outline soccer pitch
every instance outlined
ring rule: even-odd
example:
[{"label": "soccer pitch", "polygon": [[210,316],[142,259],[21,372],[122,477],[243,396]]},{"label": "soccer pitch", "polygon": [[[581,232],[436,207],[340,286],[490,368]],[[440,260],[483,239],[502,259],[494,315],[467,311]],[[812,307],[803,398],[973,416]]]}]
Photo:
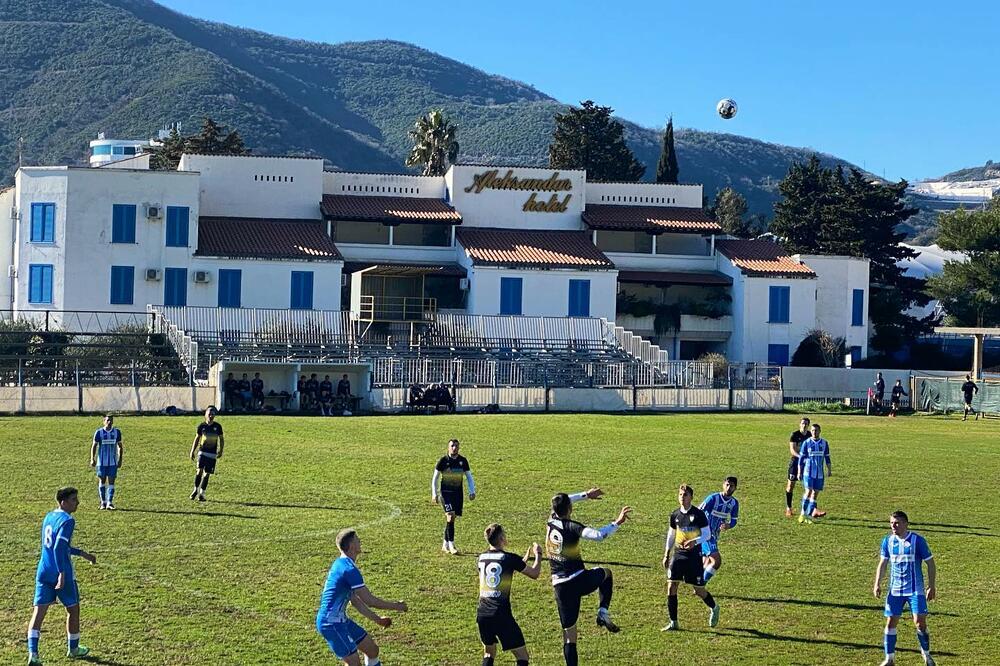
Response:
[{"label": "soccer pitch", "polygon": [[[410,604],[385,631],[349,611],[379,642],[383,664],[478,665],[482,654],[475,622],[478,576],[475,556],[486,548],[481,531],[492,520],[504,524],[512,551],[522,554],[534,540],[542,543],[551,495],[600,485],[607,498],[575,505],[574,518],[595,527],[613,520],[622,504],[633,506],[633,519],[605,542],[582,544],[587,566],[609,565],[616,579],[612,613],[623,632],[612,636],[594,626],[596,594],[585,598],[579,624],[580,664],[878,664],[882,658],[882,605],[870,591],[889,511],[900,507],[929,542],[938,566],[938,599],[930,603],[929,630],[934,654],[940,664],[986,663],[1000,650],[995,628],[1000,575],[1000,522],[994,505],[1000,457],[997,423],[922,416],[896,419],[814,415],[831,447],[834,473],[818,501],[830,516],[814,525],[800,525],[783,515],[789,433],[797,426],[798,415],[725,414],[625,415],[476,415],[329,419],[223,416],[226,448],[203,504],[189,500],[195,471],[188,455],[199,417],[118,417],[126,448],[115,500],[118,512],[100,511],[88,451],[100,417],[0,418],[0,467],[6,477],[0,511],[0,664],[26,661],[25,641],[39,548],[39,528],[59,486],[74,485],[81,491],[74,545],[97,555],[97,567],[74,558],[82,595],[82,643],[92,648],[93,662],[107,665],[338,663],[313,626],[323,582],[336,552],[333,537],[342,527],[357,526],[364,545],[359,565],[373,593]],[[720,538],[724,567],[708,586],[722,607],[718,628],[707,627],[707,609],[686,587],[680,591],[680,632],[665,634],[665,576],[661,564],[666,523],[682,481],[694,486],[696,503],[720,486],[724,475],[739,476],[740,525]],[[443,514],[430,500],[430,476],[450,437],[458,438],[475,474],[478,494],[456,526],[459,557],[441,553]],[[533,664],[562,665],[561,636],[546,562],[538,582],[515,576],[512,595],[513,612],[524,630]],[[40,649],[45,663],[67,663],[63,610],[54,605],[45,622]],[[922,664],[910,617],[900,622],[897,664]],[[513,656],[500,654],[496,664],[513,664]]]}]

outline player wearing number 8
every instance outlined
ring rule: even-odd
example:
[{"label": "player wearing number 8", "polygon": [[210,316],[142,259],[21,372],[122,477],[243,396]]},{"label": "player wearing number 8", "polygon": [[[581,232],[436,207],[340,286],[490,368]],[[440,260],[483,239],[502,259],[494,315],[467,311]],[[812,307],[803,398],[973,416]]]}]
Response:
[{"label": "player wearing number 8", "polygon": [[[485,528],[485,536],[490,548],[480,555],[478,561],[480,586],[477,623],[484,649],[483,666],[493,666],[496,653],[496,645],[499,640],[504,651],[511,651],[515,656],[517,666],[528,666],[529,658],[523,634],[512,614],[510,594],[514,572],[520,572],[532,579],[537,579],[540,573],[541,548],[536,542],[523,558],[504,550],[508,542],[502,525],[494,523]],[[533,556],[532,566],[527,565],[528,556]]]}]

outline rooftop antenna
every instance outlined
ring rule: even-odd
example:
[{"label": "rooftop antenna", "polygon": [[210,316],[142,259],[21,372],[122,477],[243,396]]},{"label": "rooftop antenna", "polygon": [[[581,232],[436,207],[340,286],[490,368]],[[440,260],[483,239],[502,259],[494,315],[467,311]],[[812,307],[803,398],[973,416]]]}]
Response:
[{"label": "rooftop antenna", "polygon": [[24,136],[18,138],[17,144],[18,156],[18,168],[20,169],[23,165],[23,158],[24,140]]}]

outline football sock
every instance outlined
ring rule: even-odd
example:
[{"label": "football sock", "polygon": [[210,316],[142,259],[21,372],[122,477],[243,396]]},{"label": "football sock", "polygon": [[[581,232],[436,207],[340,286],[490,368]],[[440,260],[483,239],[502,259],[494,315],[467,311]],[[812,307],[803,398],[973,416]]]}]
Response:
[{"label": "football sock", "polygon": [[668,614],[670,621],[675,622],[677,621],[678,603],[678,599],[676,595],[669,595],[667,602],[668,610]]},{"label": "football sock", "polygon": [[204,492],[207,488],[209,484],[209,480],[210,476],[209,474],[204,474],[201,483],[201,493],[204,494]]},{"label": "football sock", "polygon": [[517,659],[516,662],[516,666],[528,666],[529,664],[529,660],[527,659]]},{"label": "football sock", "polygon": [[112,505],[115,489],[114,484],[109,484],[106,488],[107,503]]},{"label": "football sock", "polygon": [[105,484],[99,482],[98,486],[99,494],[99,498],[102,505],[106,502]]},{"label": "football sock", "polygon": [[79,646],[80,638],[80,634],[68,634],[68,648],[70,652],[75,652]]},{"label": "football sock", "polygon": [[704,569],[704,574],[703,579],[706,584],[715,574],[716,572],[714,565],[710,565]]},{"label": "football sock", "polygon": [[702,599],[709,608],[713,608],[717,605],[713,597],[710,593],[706,593],[706,596]]},{"label": "football sock", "polygon": [[29,655],[37,655],[38,653],[40,636],[40,630],[28,630],[28,647]]},{"label": "football sock", "polygon": [[369,655],[364,655],[364,662],[366,666],[381,666],[381,662],[377,657],[373,659],[367,656]]},{"label": "football sock", "polygon": [[564,643],[563,647],[564,659],[567,666],[578,666],[578,660],[577,647],[576,643]]},{"label": "football sock", "polygon": [[786,507],[791,510],[792,505],[793,493],[792,491],[786,491]]},{"label": "football sock", "polygon": [[801,512],[804,516],[807,514],[807,510],[809,503],[808,496],[804,495],[801,502]]},{"label": "football sock", "polygon": [[806,513],[807,516],[811,516],[815,509],[816,504],[815,500],[810,500],[807,502]]},{"label": "football sock", "polygon": [[492,656],[484,656],[482,660],[482,666],[494,666],[494,657]]},{"label": "football sock", "polygon": [[928,654],[930,651],[930,644],[929,633],[926,631],[921,631],[918,629],[916,633],[921,650],[922,654]]},{"label": "football sock", "polygon": [[895,651],[897,635],[896,634],[896,629],[886,629],[884,635],[884,650],[887,658],[893,658]]},{"label": "football sock", "polygon": [[451,543],[454,541],[454,522],[446,522],[445,531],[445,540]]},{"label": "football sock", "polygon": [[612,573],[608,570],[606,570],[606,576],[599,587],[599,607],[605,610],[609,609],[613,592],[613,578]]},{"label": "football sock", "polygon": [[196,491],[200,488],[202,478],[202,474],[200,472],[196,474],[194,482],[194,490]]}]

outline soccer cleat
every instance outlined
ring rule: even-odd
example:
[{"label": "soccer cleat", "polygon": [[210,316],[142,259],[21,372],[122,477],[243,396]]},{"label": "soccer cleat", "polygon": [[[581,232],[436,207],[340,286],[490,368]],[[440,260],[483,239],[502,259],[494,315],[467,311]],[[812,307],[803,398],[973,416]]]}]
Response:
[{"label": "soccer cleat", "polygon": [[680,629],[679,623],[676,621],[670,621],[667,625],[662,628],[661,631],[679,631]]},{"label": "soccer cleat", "polygon": [[461,553],[460,552],[457,548],[453,542],[449,542],[448,547],[448,552],[453,555],[457,555]]},{"label": "soccer cleat", "polygon": [[101,503],[98,508],[98,510],[104,510],[106,509],[106,505],[105,503]]},{"label": "soccer cleat", "polygon": [[925,666],[936,666],[936,663],[930,654],[924,654],[923,657]]},{"label": "soccer cleat", "polygon": [[197,498],[198,494],[198,492],[196,488],[190,495],[190,499],[193,500],[194,500]]},{"label": "soccer cleat", "polygon": [[611,633],[618,633],[620,629],[611,619],[609,613],[606,612],[598,614],[596,621],[597,626],[605,628]]},{"label": "soccer cleat", "polygon": [[198,501],[201,502],[206,502],[207,500],[204,494],[199,494],[198,497]]},{"label": "soccer cleat", "polygon": [[798,523],[801,524],[805,522],[806,518],[804,514],[800,514],[798,518]]},{"label": "soccer cleat", "polygon": [[115,506],[111,503],[108,503],[105,508],[108,510],[115,510]]},{"label": "soccer cleat", "polygon": [[36,655],[30,655],[28,662],[28,666],[43,666],[43,663],[40,658]]},{"label": "soccer cleat", "polygon": [[714,628],[718,625],[720,616],[720,607],[717,602],[716,605],[711,609],[710,613],[709,622],[709,626]]},{"label": "soccer cleat", "polygon": [[73,659],[80,659],[84,658],[88,656],[90,652],[90,648],[80,645],[74,650],[67,651],[67,657]]},{"label": "soccer cleat", "polygon": [[786,508],[785,512],[785,516],[788,517],[792,517],[793,513],[791,508]]},{"label": "soccer cleat", "polygon": [[895,662],[894,659],[888,658],[888,657],[878,666],[895,666]]},{"label": "soccer cleat", "polygon": [[828,512],[817,510],[819,509],[815,509],[812,514],[813,519],[814,518],[821,518],[826,516]]}]

